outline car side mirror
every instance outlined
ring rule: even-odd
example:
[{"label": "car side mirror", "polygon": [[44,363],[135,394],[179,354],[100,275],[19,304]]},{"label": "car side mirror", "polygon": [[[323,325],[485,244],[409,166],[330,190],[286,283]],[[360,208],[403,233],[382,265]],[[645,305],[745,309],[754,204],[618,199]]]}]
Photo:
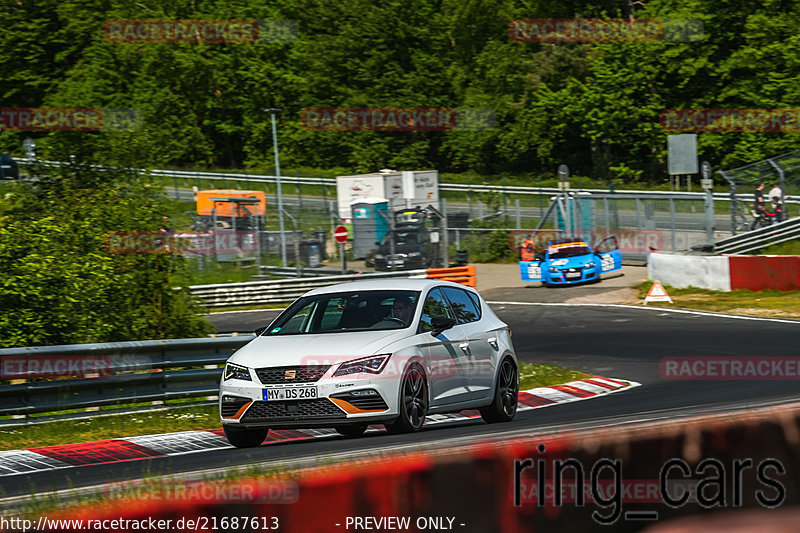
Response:
[{"label": "car side mirror", "polygon": [[264,325],[266,326],[262,326],[254,330],[255,336],[260,336],[268,327],[268,325]]},{"label": "car side mirror", "polygon": [[444,331],[453,327],[456,323],[455,319],[441,316],[435,316],[431,318],[431,325],[432,329],[431,333],[433,336],[437,336]]}]

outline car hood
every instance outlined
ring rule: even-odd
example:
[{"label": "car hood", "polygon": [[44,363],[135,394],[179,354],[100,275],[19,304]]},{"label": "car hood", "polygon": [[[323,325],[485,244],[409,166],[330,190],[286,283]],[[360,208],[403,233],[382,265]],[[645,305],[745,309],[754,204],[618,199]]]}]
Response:
[{"label": "car hood", "polygon": [[262,336],[258,337],[237,351],[228,361],[253,368],[278,366],[332,364],[378,353],[385,347],[412,334],[408,329],[387,331],[388,330],[318,334],[275,336]]},{"label": "car hood", "polygon": [[585,254],[587,255],[576,256],[560,259],[554,259],[549,261],[549,266],[561,268],[576,268],[585,266],[586,263],[591,262],[596,262],[595,254]]}]

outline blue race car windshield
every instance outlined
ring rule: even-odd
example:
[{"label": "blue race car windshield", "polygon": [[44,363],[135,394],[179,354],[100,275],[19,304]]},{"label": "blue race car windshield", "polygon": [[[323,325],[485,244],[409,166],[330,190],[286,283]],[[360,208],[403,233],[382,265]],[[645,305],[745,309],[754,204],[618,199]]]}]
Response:
[{"label": "blue race car windshield", "polygon": [[574,245],[569,245],[565,246],[561,245],[549,246],[549,255],[550,259],[566,258],[580,256],[590,254],[592,253],[588,245],[584,244],[578,244]]}]

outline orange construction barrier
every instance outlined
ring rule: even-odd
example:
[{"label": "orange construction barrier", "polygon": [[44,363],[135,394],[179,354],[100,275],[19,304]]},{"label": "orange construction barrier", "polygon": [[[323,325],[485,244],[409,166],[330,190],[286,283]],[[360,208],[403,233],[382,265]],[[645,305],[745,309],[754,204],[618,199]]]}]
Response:
[{"label": "orange construction barrier", "polygon": [[459,283],[471,287],[476,287],[477,278],[476,277],[476,270],[474,265],[470,266],[445,268],[427,269],[426,274],[426,279],[435,279]]}]

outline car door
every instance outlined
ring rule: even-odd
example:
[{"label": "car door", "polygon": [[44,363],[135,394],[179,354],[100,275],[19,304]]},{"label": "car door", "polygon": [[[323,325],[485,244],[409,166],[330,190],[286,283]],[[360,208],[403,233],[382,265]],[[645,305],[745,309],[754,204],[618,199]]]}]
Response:
[{"label": "car door", "polygon": [[458,367],[459,372],[463,374],[467,400],[488,399],[492,391],[494,372],[497,363],[498,351],[497,334],[493,331],[487,331],[481,317],[480,303],[477,297],[465,290],[453,287],[443,287],[442,291],[448,299],[466,341],[458,345],[464,353],[465,358]]},{"label": "car door", "polygon": [[611,236],[600,241],[597,245],[593,247],[595,255],[600,259],[601,273],[606,273],[614,271],[621,270],[621,254],[616,236]]},{"label": "car door", "polygon": [[431,407],[435,407],[465,401],[467,394],[463,371],[458,368],[463,367],[467,361],[467,345],[461,328],[457,325],[435,336],[431,334],[431,319],[435,316],[441,316],[456,319],[447,299],[443,294],[440,288],[433,288],[424,299],[419,331],[428,338],[423,345],[423,349],[426,359],[426,369],[431,396]]},{"label": "car door", "polygon": [[519,261],[520,272],[522,281],[542,281],[542,261]]}]

